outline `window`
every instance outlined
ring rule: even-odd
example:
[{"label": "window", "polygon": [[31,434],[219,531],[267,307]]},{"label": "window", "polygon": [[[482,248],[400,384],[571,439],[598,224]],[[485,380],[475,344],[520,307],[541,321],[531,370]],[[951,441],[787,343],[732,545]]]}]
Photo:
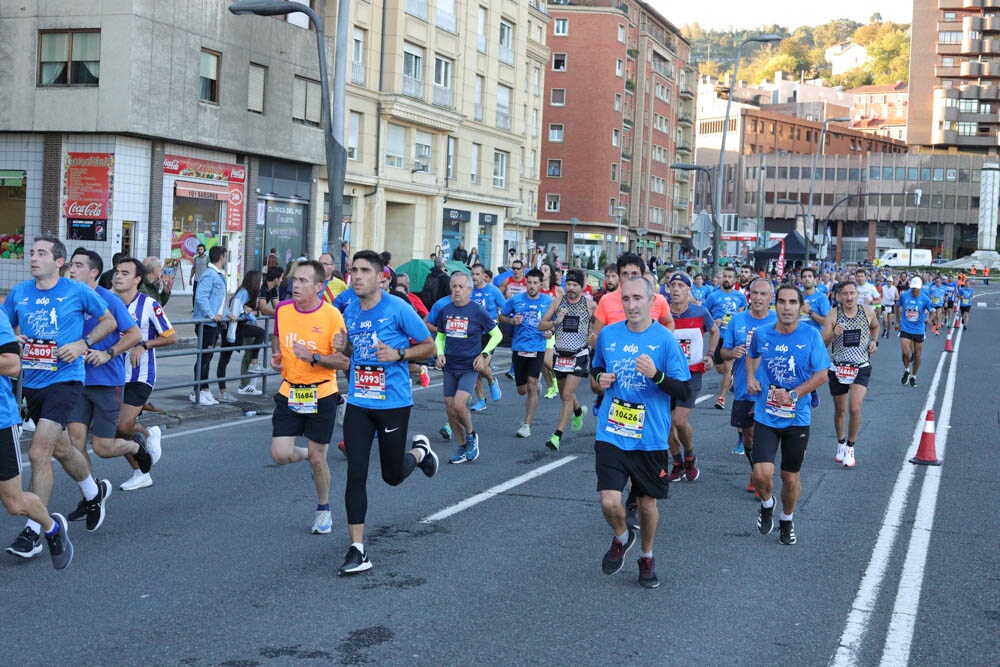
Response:
[{"label": "window", "polygon": [[430,133],[422,131],[414,131],[414,156],[413,169],[430,172],[433,158],[432,150],[433,138]]},{"label": "window", "polygon": [[528,173],[529,177],[534,178],[535,174],[535,166],[537,163],[537,152],[534,148],[530,152],[530,161],[528,167]]},{"label": "window", "polygon": [[564,134],[564,126],[561,124],[549,124],[549,142],[562,142]]},{"label": "window", "polygon": [[547,162],[547,170],[546,175],[549,177],[558,178],[562,177],[562,159],[549,159]]},{"label": "window", "polygon": [[435,56],[433,98],[433,104],[440,106],[449,107],[453,106],[452,95],[452,76],[453,64],[451,60],[440,56]]},{"label": "window", "polygon": [[497,150],[494,154],[493,177],[493,184],[495,188],[506,188],[507,172],[509,156],[507,152]]},{"label": "window", "polygon": [[625,41],[625,27],[622,23],[617,26],[617,41],[624,43]]},{"label": "window", "polygon": [[562,18],[563,19],[557,18],[554,20],[553,31],[554,36],[564,36],[568,35],[568,19]]},{"label": "window", "polygon": [[477,50],[482,53],[487,53],[487,40],[488,10],[480,5],[478,14],[477,33]]},{"label": "window", "polygon": [[99,85],[101,35],[99,31],[65,32],[44,32],[39,34],[39,86],[62,85]]},{"label": "window", "polygon": [[483,97],[485,82],[485,78],[480,75],[476,75],[474,83],[474,113],[473,120],[480,122],[483,120]]},{"label": "window", "polygon": [[620,142],[620,131],[618,128],[614,128],[612,132],[612,146],[619,146]]},{"label": "window", "polygon": [[470,182],[475,184],[478,180],[478,175],[481,151],[481,145],[477,143],[473,143],[472,146],[470,173]]},{"label": "window", "polygon": [[319,82],[302,77],[295,76],[293,80],[292,103],[292,114],[293,122],[317,126],[321,126],[321,90]]},{"label": "window", "polygon": [[618,182],[618,169],[619,165],[616,163],[610,164],[610,180],[614,182]]},{"label": "window", "polygon": [[454,8],[454,0],[436,0],[436,25],[442,29],[455,33],[457,25]]},{"label": "window", "polygon": [[360,160],[359,144],[361,129],[362,114],[358,112],[352,111],[349,114],[348,131],[346,146],[347,158],[353,160]]},{"label": "window", "polygon": [[560,208],[560,198],[561,198],[559,194],[546,194],[545,207],[545,212],[559,212]]},{"label": "window", "polygon": [[960,44],[962,41],[962,31],[938,31],[938,42],[941,44]]},{"label": "window", "polygon": [[385,165],[391,167],[404,168],[405,164],[406,128],[402,126],[389,123],[387,126],[387,135]]},{"label": "window", "polygon": [[616,59],[616,65],[615,70],[616,76],[620,77],[624,75],[624,62],[620,59]]},{"label": "window", "polygon": [[540,89],[541,73],[539,67],[533,67],[532,78],[533,92],[535,96],[540,96]]},{"label": "window", "polygon": [[364,51],[366,38],[366,30],[359,28],[354,28],[354,32],[352,46],[352,60],[351,81],[356,84],[365,85]]},{"label": "window", "polygon": [[514,25],[502,19],[500,23],[499,40],[499,60],[504,63],[509,65],[513,65],[514,59]]},{"label": "window", "polygon": [[551,91],[550,102],[552,106],[564,106],[566,97],[566,89],[557,88],[553,88]]},{"label": "window", "polygon": [[531,111],[530,131],[531,137],[537,137],[538,133],[538,109],[533,108]]},{"label": "window", "polygon": [[265,66],[250,62],[248,80],[248,100],[247,107],[248,111],[260,114],[264,113],[264,104],[266,73],[267,69]]},{"label": "window", "polygon": [[202,49],[200,56],[200,79],[199,100],[217,104],[219,101],[219,90],[218,86],[219,68],[221,54],[207,49]]},{"label": "window", "polygon": [[553,55],[553,63],[552,67],[553,71],[558,71],[562,72],[566,71],[567,67],[566,68],[567,57],[565,53],[557,53]]},{"label": "window", "polygon": [[944,168],[933,168],[933,181],[944,181]]},{"label": "window", "polygon": [[458,148],[458,138],[450,136],[447,139],[446,171],[445,173],[447,179],[454,179],[454,163]]},{"label": "window", "polygon": [[423,80],[423,65],[424,53],[423,48],[409,44],[404,44],[403,63],[403,85],[402,90],[403,94],[412,97],[423,99],[424,95]]},{"label": "window", "polygon": [[612,217],[616,216],[617,199],[613,198],[609,198],[609,202],[608,215]]},{"label": "window", "polygon": [[511,110],[510,106],[512,95],[512,90],[509,86],[497,85],[496,112],[496,126],[501,129],[511,130]]}]

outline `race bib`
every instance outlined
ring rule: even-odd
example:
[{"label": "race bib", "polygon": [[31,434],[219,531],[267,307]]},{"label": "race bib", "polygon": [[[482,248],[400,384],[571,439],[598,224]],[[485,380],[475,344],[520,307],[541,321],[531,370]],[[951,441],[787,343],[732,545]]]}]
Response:
[{"label": "race bib", "polygon": [[364,365],[366,366],[356,366],[354,376],[354,388],[353,395],[357,398],[377,400],[385,400],[386,396],[386,379],[384,367],[380,366]]},{"label": "race bib", "polygon": [[750,348],[754,333],[754,330],[748,330],[746,334],[745,347],[748,351]]},{"label": "race bib", "polygon": [[22,357],[22,368],[27,370],[57,371],[58,361],[56,355],[57,343],[53,340],[31,339],[27,339],[23,346]]},{"label": "race bib", "polygon": [[645,415],[645,404],[639,403],[631,403],[613,397],[609,412],[606,427],[607,432],[624,437],[636,439],[641,439]]},{"label": "race bib", "polygon": [[580,317],[576,315],[567,315],[562,321],[562,330],[566,333],[575,333],[579,331]]},{"label": "race bib", "polygon": [[517,356],[525,358],[536,358],[539,353],[532,351],[517,351]]},{"label": "race bib", "polygon": [[861,340],[861,329],[844,329],[842,337],[842,343],[844,347],[859,347]]},{"label": "race bib", "polygon": [[722,317],[722,328],[723,328],[727,327],[729,323],[732,318],[732,314],[727,314]]},{"label": "race bib", "polygon": [[789,400],[782,402],[776,396],[776,392],[783,388],[771,385],[768,390],[765,406],[765,413],[782,419],[789,419],[794,418],[796,407],[795,403]]},{"label": "race bib", "polygon": [[846,385],[853,384],[858,374],[859,367],[854,365],[845,364],[835,366],[835,373],[838,383]]},{"label": "race bib", "polygon": [[292,411],[301,414],[316,414],[318,411],[318,390],[316,385],[291,385],[289,389],[288,406]]},{"label": "race bib", "polygon": [[446,321],[445,326],[445,336],[451,338],[468,338],[469,321],[468,318],[453,316],[449,316]]},{"label": "race bib", "polygon": [[906,319],[911,322],[917,322],[919,318],[919,311],[915,310],[906,310],[905,315]]},{"label": "race bib", "polygon": [[555,358],[553,364],[553,370],[559,372],[570,373],[574,371],[576,367],[576,360],[575,356],[558,354]]},{"label": "race bib", "polygon": [[679,339],[678,341],[686,360],[690,362],[691,358],[690,354],[691,344],[692,341],[689,339]]}]

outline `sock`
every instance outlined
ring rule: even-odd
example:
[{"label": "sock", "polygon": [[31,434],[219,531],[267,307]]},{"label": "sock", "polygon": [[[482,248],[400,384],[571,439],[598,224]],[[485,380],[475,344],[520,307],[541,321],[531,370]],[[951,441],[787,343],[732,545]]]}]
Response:
[{"label": "sock", "polygon": [[780,521],[792,521],[793,517],[793,514],[787,514],[781,511],[780,516]]},{"label": "sock", "polygon": [[677,453],[672,455],[674,463],[680,465],[684,464],[683,463],[683,458],[681,453]]},{"label": "sock", "polygon": [[617,535],[615,539],[620,543],[624,545],[625,544],[627,543],[628,537],[628,530],[626,530],[626,532],[620,535]]},{"label": "sock", "polygon": [[40,534],[43,532],[39,523],[29,519],[26,522],[25,527],[31,530],[36,534]]},{"label": "sock", "polygon": [[685,460],[689,459],[693,459],[696,458],[694,449],[692,447],[692,449],[684,452],[684,458]]},{"label": "sock", "polygon": [[330,505],[331,504],[328,503],[324,504],[317,504],[316,512],[317,511],[330,511]]},{"label": "sock", "polygon": [[652,558],[652,552],[645,552],[640,550],[639,554],[641,558]]},{"label": "sock", "polygon": [[579,417],[583,415],[583,411],[581,406],[577,406],[574,410],[574,416]]},{"label": "sock", "polygon": [[92,500],[99,494],[99,490],[97,484],[92,476],[88,476],[86,479],[78,483],[78,484],[82,491],[86,500]]},{"label": "sock", "polygon": [[60,527],[59,522],[53,519],[53,526],[51,530],[45,532],[45,535],[50,538],[55,537],[59,533]]},{"label": "sock", "polygon": [[838,439],[838,445],[843,446],[847,443],[847,441],[842,439]]},{"label": "sock", "polygon": [[556,429],[554,433],[557,437],[561,438],[563,434],[563,432],[564,431]]},{"label": "sock", "polygon": [[855,442],[853,441],[849,441],[849,439],[846,443],[847,447],[852,448],[855,446]]},{"label": "sock", "polygon": [[774,507],[775,503],[775,501],[773,495],[766,501],[761,501],[761,506],[764,508],[770,508]]},{"label": "sock", "polygon": [[364,552],[365,554],[365,549],[363,543],[358,543],[356,542],[351,544],[351,546],[357,548],[363,556]]}]

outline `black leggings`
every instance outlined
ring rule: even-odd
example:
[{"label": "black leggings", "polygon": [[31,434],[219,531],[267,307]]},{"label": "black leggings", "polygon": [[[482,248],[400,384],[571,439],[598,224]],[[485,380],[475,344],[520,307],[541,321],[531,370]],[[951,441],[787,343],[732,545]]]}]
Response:
[{"label": "black leggings", "polygon": [[[220,335],[222,348],[217,366],[217,379],[226,377],[228,364],[234,351],[229,348],[251,344],[260,344],[264,341],[265,333],[263,329],[245,322],[238,322],[234,342],[229,342],[224,332]],[[256,361],[260,350],[244,350],[244,359],[241,365],[241,374],[246,374],[251,358]],[[220,392],[227,388],[225,381],[219,381]],[[246,384],[246,380],[240,380],[241,387]]]},{"label": "black leggings", "polygon": [[210,365],[213,354],[212,350],[216,345],[218,340],[221,327],[215,325],[205,324],[198,324],[196,327],[196,334],[199,329],[203,332],[201,338],[203,349],[208,350],[201,355],[195,357],[195,362],[194,366],[195,374],[195,379],[202,382],[196,389],[208,390],[209,386],[206,382],[209,377],[209,373]]},{"label": "black leggings", "polygon": [[364,524],[367,510],[367,493],[366,489],[373,439],[377,432],[378,438],[380,463],[383,481],[392,486],[400,485],[416,468],[416,459],[406,452],[407,430],[411,406],[389,409],[373,409],[347,404],[343,427],[348,464],[345,498],[345,502],[348,524]]}]

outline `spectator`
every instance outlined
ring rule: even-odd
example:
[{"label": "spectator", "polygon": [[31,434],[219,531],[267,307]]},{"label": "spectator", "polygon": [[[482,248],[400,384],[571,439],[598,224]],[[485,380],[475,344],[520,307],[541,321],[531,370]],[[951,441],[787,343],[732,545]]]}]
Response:
[{"label": "spectator", "polygon": [[455,261],[462,262],[463,264],[467,262],[469,258],[469,253],[465,248],[463,242],[459,242],[452,254],[452,260]]}]

